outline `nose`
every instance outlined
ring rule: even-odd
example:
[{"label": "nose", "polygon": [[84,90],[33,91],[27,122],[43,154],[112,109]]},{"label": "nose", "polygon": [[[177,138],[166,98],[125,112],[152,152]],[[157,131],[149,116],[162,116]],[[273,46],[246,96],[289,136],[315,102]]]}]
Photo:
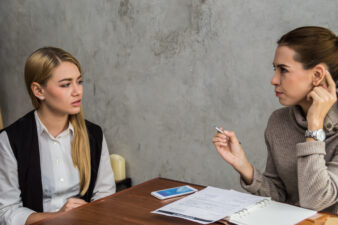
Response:
[{"label": "nose", "polygon": [[82,93],[82,85],[77,83],[76,81],[73,85],[72,95],[75,96],[80,96]]},{"label": "nose", "polygon": [[271,84],[274,85],[279,85],[280,83],[280,76],[277,70],[274,72],[274,74],[271,80]]}]

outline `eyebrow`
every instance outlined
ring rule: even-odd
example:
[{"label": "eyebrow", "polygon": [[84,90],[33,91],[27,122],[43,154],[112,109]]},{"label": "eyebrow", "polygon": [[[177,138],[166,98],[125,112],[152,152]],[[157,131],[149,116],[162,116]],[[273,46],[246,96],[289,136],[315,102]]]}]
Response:
[{"label": "eyebrow", "polygon": [[276,64],[272,63],[273,67],[280,67],[278,68],[283,67],[291,67],[285,64],[280,64],[274,65]]},{"label": "eyebrow", "polygon": [[[57,81],[60,83],[61,82],[68,81],[72,81],[72,78],[67,78]],[[81,79],[82,77],[81,73],[76,79],[77,80]]]}]

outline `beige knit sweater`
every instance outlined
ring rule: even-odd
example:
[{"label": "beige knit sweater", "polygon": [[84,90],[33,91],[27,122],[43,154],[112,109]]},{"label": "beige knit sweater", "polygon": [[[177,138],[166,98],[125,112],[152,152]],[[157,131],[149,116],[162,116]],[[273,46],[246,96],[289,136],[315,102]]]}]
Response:
[{"label": "beige knit sweater", "polygon": [[264,196],[269,196],[274,200],[291,204],[319,211],[323,211],[338,214],[338,111],[338,104],[336,103],[330,110],[327,115],[324,122],[324,127],[327,137],[325,142],[313,141],[315,142],[305,142],[304,134],[307,128],[307,122],[299,106],[285,107],[275,111],[270,118],[265,133],[265,137],[268,153],[266,168],[263,174],[256,169],[254,171],[253,184],[247,185],[241,180],[242,187],[253,194]]}]

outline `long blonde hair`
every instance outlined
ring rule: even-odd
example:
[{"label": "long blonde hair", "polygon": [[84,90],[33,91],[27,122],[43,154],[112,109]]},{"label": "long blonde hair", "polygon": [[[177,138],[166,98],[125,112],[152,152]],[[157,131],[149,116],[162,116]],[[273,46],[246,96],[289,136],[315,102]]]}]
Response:
[{"label": "long blonde hair", "polygon": [[3,122],[2,118],[1,109],[0,110],[0,130],[3,129]]},{"label": "long blonde hair", "polygon": [[[25,71],[24,69],[26,87],[31,99],[33,105],[35,109],[40,109],[41,102],[33,93],[31,87],[32,82],[36,82],[43,86],[51,77],[54,69],[62,62],[70,62],[76,65],[80,73],[82,74],[81,66],[77,59],[67,52],[62,49],[53,47],[43,47],[32,53],[28,58],[25,65]],[[78,114],[69,115],[69,120],[74,128],[74,136],[71,147],[72,151],[72,158],[74,166],[78,168],[80,177],[80,185],[81,195],[84,195],[87,191],[89,187],[91,174],[90,149],[89,140],[82,108]]]}]

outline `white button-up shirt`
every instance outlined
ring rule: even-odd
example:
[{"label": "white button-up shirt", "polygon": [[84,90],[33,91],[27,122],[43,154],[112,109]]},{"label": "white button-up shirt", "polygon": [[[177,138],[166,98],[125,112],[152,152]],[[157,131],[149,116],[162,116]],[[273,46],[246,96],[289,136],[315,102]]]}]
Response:
[{"label": "white button-up shirt", "polygon": [[[74,167],[71,154],[71,146],[74,130],[70,122],[68,128],[55,138],[47,130],[40,120],[35,110],[35,117],[37,128],[40,158],[42,186],[43,190],[43,206],[44,212],[53,212],[57,211],[64,205],[68,198],[76,196],[80,193],[79,178],[79,173],[78,169]],[[19,188],[17,166],[17,162],[8,139],[7,133],[5,131],[0,134],[0,224],[24,225],[29,215],[35,211],[22,206],[22,202],[20,196],[21,192]],[[114,175],[111,167],[109,154],[105,138],[103,135],[102,149],[101,158],[95,187],[93,193],[92,201],[109,195],[115,193],[115,186]]]}]

